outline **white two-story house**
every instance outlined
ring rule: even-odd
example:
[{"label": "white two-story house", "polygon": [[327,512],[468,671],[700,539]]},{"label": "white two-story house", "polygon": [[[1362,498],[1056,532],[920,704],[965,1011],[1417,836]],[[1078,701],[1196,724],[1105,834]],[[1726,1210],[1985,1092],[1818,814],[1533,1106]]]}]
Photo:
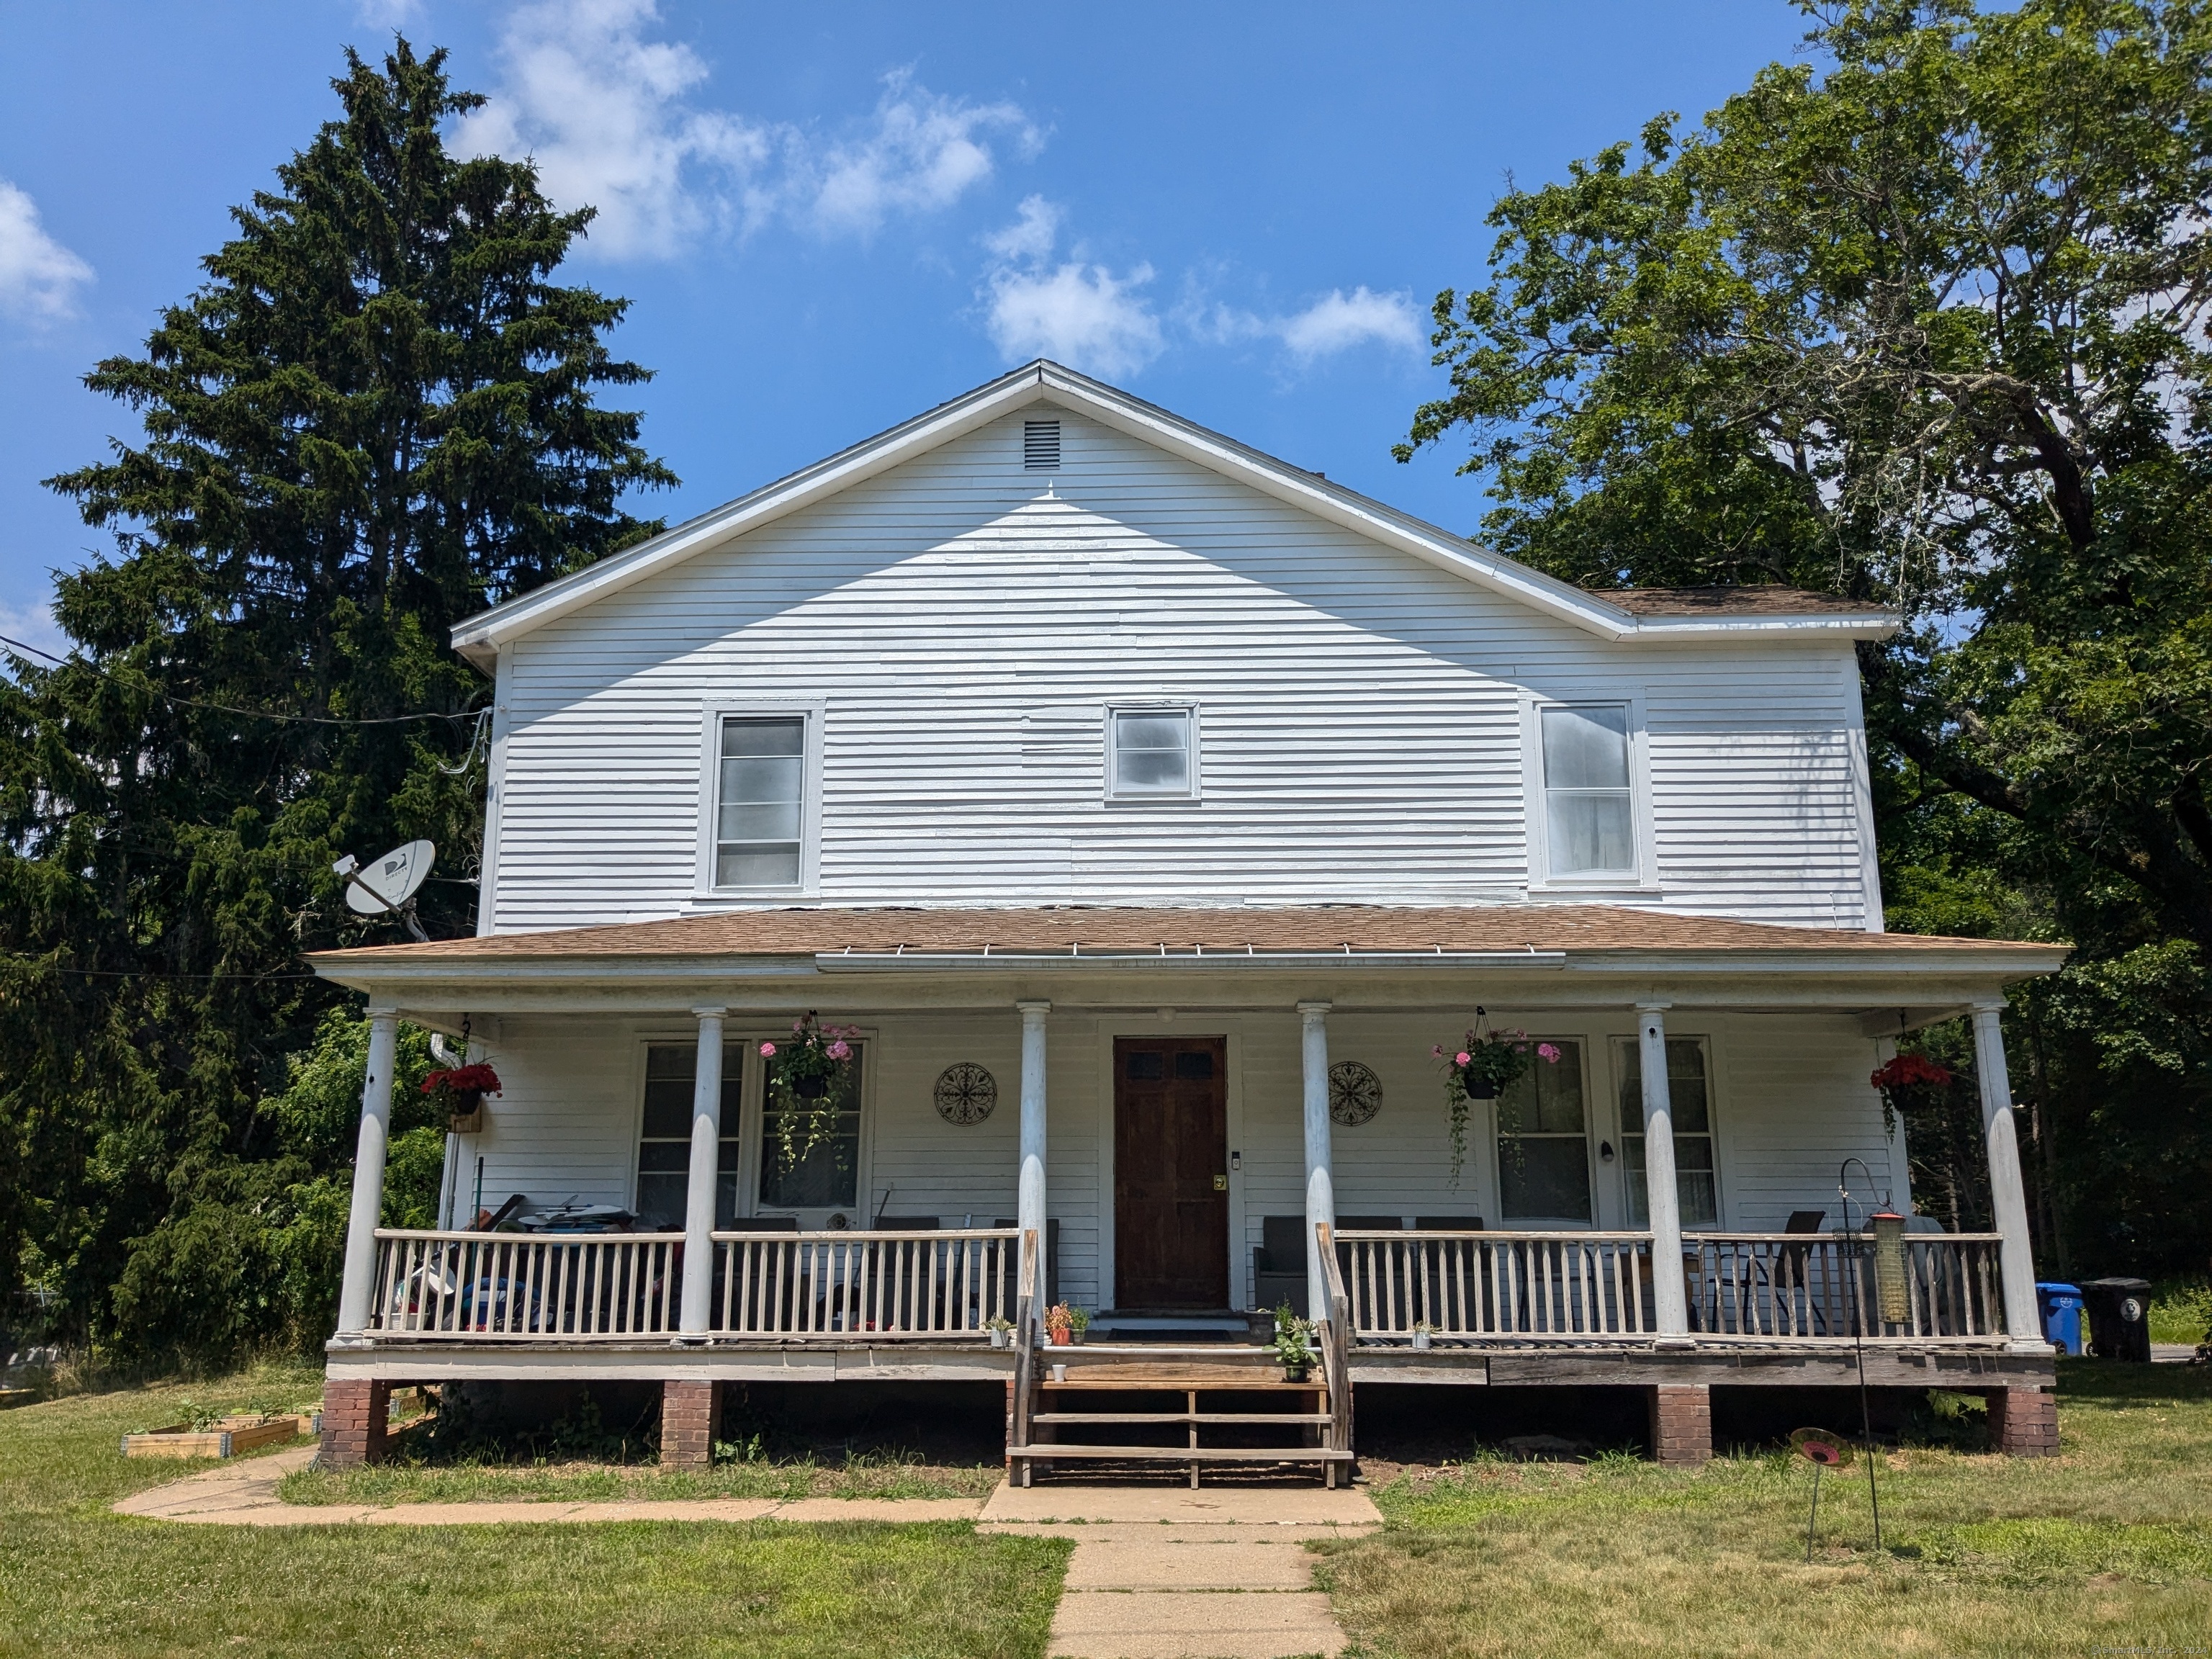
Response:
[{"label": "white two-story house", "polygon": [[[732,1380],[963,1379],[1012,1389],[1010,1452],[1053,1443],[1056,1468],[1098,1455],[1058,1407],[1138,1364],[1290,1389],[1245,1336],[1248,1313],[1287,1302],[1321,1327],[1297,1443],[1329,1468],[1349,1458],[1358,1385],[1601,1382],[1649,1388],[1662,1455],[1703,1455],[1710,1389],[1839,1382],[1862,1336],[1881,1382],[1984,1389],[2008,1447],[2037,1449],[2051,1421],[1997,1012],[2008,983],[2057,966],[2055,947],[1884,933],[1854,646],[1897,625],[1884,611],[1790,590],[1582,592],[1053,363],[1037,362],[458,628],[456,647],[496,683],[477,936],[321,954],[318,971],[365,994],[375,1026],[339,1329],[329,1352],[332,1458],[375,1455],[390,1385],[470,1377],[652,1378],[666,1385],[664,1456],[702,1457],[719,1386]],[[1998,1232],[1948,1236],[1918,1222],[1878,1265],[1869,1212],[1912,1213],[1905,1159],[1869,1079],[1903,1031],[1973,1011]],[[376,1227],[395,1020],[465,1039],[503,1086],[453,1138],[442,1228],[413,1234]],[[1495,1099],[1448,1103],[1444,1062],[1470,1030],[1526,1032],[1552,1052]],[[780,1070],[806,1015],[842,1032],[843,1055],[810,1093]],[[1080,1346],[1050,1347],[1044,1310],[1064,1302],[1094,1316]]]}]

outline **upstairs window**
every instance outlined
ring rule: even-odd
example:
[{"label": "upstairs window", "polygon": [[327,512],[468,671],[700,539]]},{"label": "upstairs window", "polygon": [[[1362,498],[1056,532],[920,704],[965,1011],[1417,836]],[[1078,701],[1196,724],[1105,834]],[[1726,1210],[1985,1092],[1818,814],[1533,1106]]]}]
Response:
[{"label": "upstairs window", "polygon": [[1108,771],[1109,796],[1115,799],[1186,799],[1195,795],[1195,712],[1188,708],[1114,708],[1109,711]]},{"label": "upstairs window", "polygon": [[1638,872],[1632,775],[1629,706],[1625,703],[1583,703],[1540,707],[1538,712],[1547,873],[1552,879],[1609,877],[1634,880]]},{"label": "upstairs window", "polygon": [[712,877],[715,888],[798,888],[804,881],[807,720],[804,715],[752,716],[723,715],[719,737]]}]

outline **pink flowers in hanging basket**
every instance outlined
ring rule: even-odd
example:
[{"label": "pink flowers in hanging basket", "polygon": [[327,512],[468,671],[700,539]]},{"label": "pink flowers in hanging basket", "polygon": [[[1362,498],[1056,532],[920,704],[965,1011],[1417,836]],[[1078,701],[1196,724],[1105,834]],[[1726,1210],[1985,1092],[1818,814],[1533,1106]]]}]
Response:
[{"label": "pink flowers in hanging basket", "polygon": [[759,1047],[759,1053],[764,1058],[773,1058],[777,1052],[777,1047],[774,1042],[763,1041]]}]

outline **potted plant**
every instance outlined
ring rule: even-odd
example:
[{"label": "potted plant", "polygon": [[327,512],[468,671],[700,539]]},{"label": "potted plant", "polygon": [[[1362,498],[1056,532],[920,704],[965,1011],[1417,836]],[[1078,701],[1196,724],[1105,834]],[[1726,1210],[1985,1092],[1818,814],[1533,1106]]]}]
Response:
[{"label": "potted plant", "polygon": [[792,1037],[784,1042],[763,1041],[758,1049],[766,1065],[766,1084],[783,1168],[793,1168],[835,1135],[843,1082],[855,1058],[856,1028],[820,1025],[811,1011],[793,1024]]},{"label": "potted plant", "polygon": [[447,1114],[448,1128],[451,1133],[473,1133],[482,1127],[482,1103],[484,1094],[501,1092],[502,1085],[492,1066],[479,1062],[431,1072],[424,1079],[421,1091],[433,1097]]},{"label": "potted plant", "polygon": [[1496,1101],[1539,1060],[1556,1064],[1562,1052],[1553,1044],[1534,1041],[1524,1029],[1486,1030],[1486,1011],[1478,1006],[1476,1026],[1466,1031],[1462,1046],[1448,1053],[1441,1044],[1432,1047],[1432,1055],[1444,1063],[1450,1131],[1450,1184],[1458,1186],[1464,1164],[1467,1126],[1472,1100]]},{"label": "potted plant", "polygon": [[1292,1383],[1305,1382],[1313,1359],[1311,1337],[1314,1328],[1311,1322],[1297,1316],[1286,1301],[1279,1306],[1275,1314],[1275,1335],[1272,1346],[1276,1357],[1284,1368],[1285,1380]]},{"label": "potted plant", "polygon": [[1050,1305],[1043,1316],[1048,1341],[1052,1346],[1070,1346],[1074,1340],[1076,1310],[1065,1302]]},{"label": "potted plant", "polygon": [[1893,1137],[1896,1132],[1896,1118],[1900,1110],[1910,1115],[1914,1107],[1929,1102],[1937,1092],[1948,1087],[1954,1077],[1950,1069],[1921,1054],[1899,1054],[1873,1072],[1870,1081],[1882,1098],[1886,1133]]},{"label": "potted plant", "polygon": [[991,1347],[997,1349],[1006,1349],[1010,1345],[1013,1327],[1012,1322],[1002,1316],[993,1316],[985,1324]]},{"label": "potted plant", "polygon": [[1429,1351],[1431,1347],[1436,1328],[1432,1323],[1425,1320],[1416,1322],[1412,1332],[1412,1346],[1416,1351]]}]

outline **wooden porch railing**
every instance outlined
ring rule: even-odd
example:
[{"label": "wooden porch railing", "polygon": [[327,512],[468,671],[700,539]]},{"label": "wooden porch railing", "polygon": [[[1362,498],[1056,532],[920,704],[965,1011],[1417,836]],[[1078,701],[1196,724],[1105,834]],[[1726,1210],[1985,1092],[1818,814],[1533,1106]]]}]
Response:
[{"label": "wooden porch railing", "polygon": [[720,1338],[987,1340],[991,1319],[1015,1319],[1019,1274],[1018,1231],[1010,1228],[905,1232],[852,1231],[781,1234],[715,1233],[719,1258],[713,1332]]},{"label": "wooden porch railing", "polygon": [[1442,1340],[1492,1338],[1561,1340],[1641,1334],[1653,1330],[1650,1234],[1580,1231],[1572,1233],[1346,1231],[1335,1234],[1354,1333],[1362,1340],[1411,1339],[1416,1325],[1425,1322]]},{"label": "wooden porch railing", "polygon": [[[540,1234],[380,1229],[369,1335],[447,1341],[618,1341],[678,1334],[684,1237],[676,1234]],[[714,1235],[715,1274],[708,1334],[720,1340],[988,1340],[990,1320],[1013,1317],[1020,1268],[1014,1229],[971,1229],[941,1231]]]},{"label": "wooden porch railing", "polygon": [[371,1334],[472,1341],[527,1340],[624,1340],[672,1333],[677,1329],[682,1236],[664,1234],[566,1235],[379,1230],[374,1297],[368,1328]]},{"label": "wooden porch railing", "polygon": [[2004,1334],[1997,1233],[1911,1233],[1905,1237],[1906,1317],[1885,1323],[1881,1310],[1869,1240],[1865,1234],[1694,1234],[1684,1236],[1687,1288],[1693,1331],[1748,1338],[1850,1340],[1854,1336],[1851,1298],[1856,1285],[1862,1320],[1857,1328],[1869,1340],[1987,1340]]}]

